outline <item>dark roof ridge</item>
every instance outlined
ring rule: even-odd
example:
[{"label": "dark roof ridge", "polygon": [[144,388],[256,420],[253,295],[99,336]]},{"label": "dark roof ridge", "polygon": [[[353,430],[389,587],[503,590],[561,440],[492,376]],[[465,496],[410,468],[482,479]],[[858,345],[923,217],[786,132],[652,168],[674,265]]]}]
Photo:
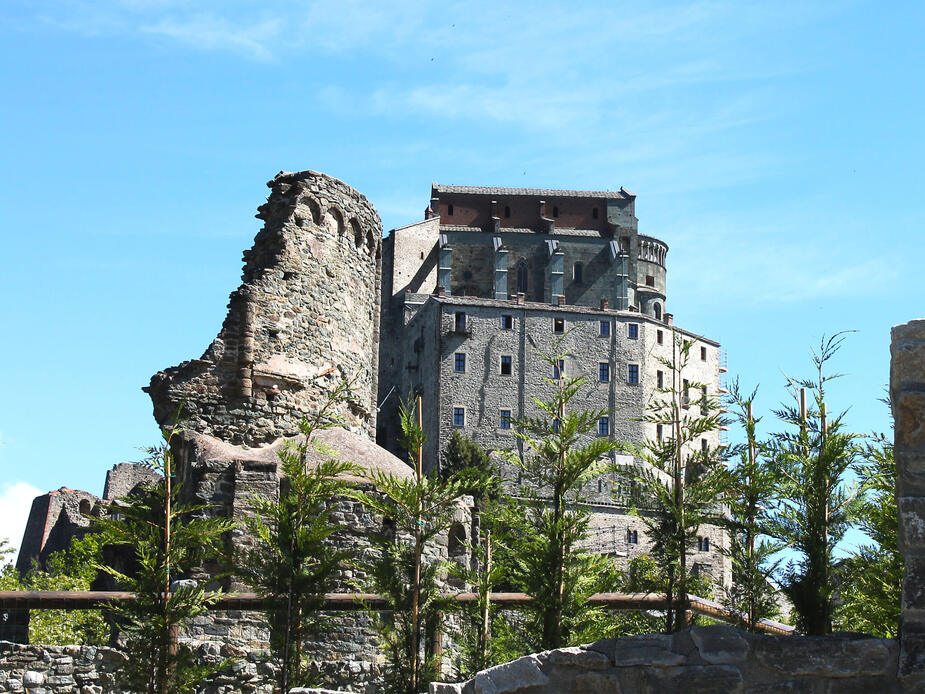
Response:
[{"label": "dark roof ridge", "polygon": [[518,195],[531,196],[570,197],[619,198],[627,199],[637,197],[632,192],[622,186],[618,191],[596,190],[583,190],[503,187],[454,185],[442,184],[434,182],[432,188],[434,192],[469,194]]}]

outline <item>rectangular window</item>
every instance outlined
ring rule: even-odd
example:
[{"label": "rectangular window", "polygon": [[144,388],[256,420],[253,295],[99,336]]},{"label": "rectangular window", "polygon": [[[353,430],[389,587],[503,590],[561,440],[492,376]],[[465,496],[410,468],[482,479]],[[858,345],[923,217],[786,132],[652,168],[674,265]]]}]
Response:
[{"label": "rectangular window", "polygon": [[638,328],[639,328],[638,324],[630,323],[627,326],[628,330],[627,335],[629,339],[638,339]]},{"label": "rectangular window", "polygon": [[645,282],[646,286],[654,287],[655,285],[655,280],[654,276],[648,275],[646,275]]},{"label": "rectangular window", "polygon": [[600,337],[610,337],[610,321],[600,321]]},{"label": "rectangular window", "polygon": [[657,424],[656,427],[656,437],[658,441],[662,441],[663,439],[663,425],[661,424]]},{"label": "rectangular window", "polygon": [[456,332],[465,332],[467,325],[467,317],[465,312],[457,311],[455,313],[454,328]]},{"label": "rectangular window", "polygon": [[500,358],[500,375],[512,375],[512,356],[508,355],[502,355]]},{"label": "rectangular window", "polygon": [[657,374],[657,388],[661,389],[662,388],[664,387],[664,372],[658,369]]},{"label": "rectangular window", "polygon": [[706,438],[701,438],[701,451],[705,453],[708,451],[708,442]]},{"label": "rectangular window", "polygon": [[700,351],[700,356],[702,361],[706,361],[707,357],[707,348],[703,346],[701,346]]},{"label": "rectangular window", "polygon": [[500,429],[511,429],[511,409],[500,409]]},{"label": "rectangular window", "polygon": [[557,418],[552,421],[552,431],[556,433],[558,433],[560,428],[560,420]]},{"label": "rectangular window", "polygon": [[513,330],[513,316],[506,314],[502,314],[500,318],[501,318],[501,330]]},{"label": "rectangular window", "polygon": [[701,386],[701,396],[700,411],[702,416],[707,416],[709,412],[707,390],[707,386]]},{"label": "rectangular window", "polygon": [[557,380],[560,378],[564,378],[565,359],[560,359],[553,369],[553,379]]},{"label": "rectangular window", "polygon": [[598,426],[598,432],[600,436],[609,436],[609,416],[604,416],[599,419]]},{"label": "rectangular window", "polygon": [[682,404],[685,407],[689,406],[690,402],[690,396],[689,392],[690,388],[688,379],[683,379]]},{"label": "rectangular window", "polygon": [[639,366],[636,364],[629,364],[627,372],[627,383],[632,384],[639,384]]},{"label": "rectangular window", "polygon": [[553,327],[554,333],[563,333],[565,330],[565,320],[562,318],[555,318],[553,321]]},{"label": "rectangular window", "polygon": [[661,330],[657,330],[657,343],[659,344],[663,344],[663,331]]},{"label": "rectangular window", "polygon": [[463,427],[465,424],[465,408],[461,407],[453,407],[453,425],[456,427]]},{"label": "rectangular window", "polygon": [[610,368],[609,363],[601,362],[599,365],[599,382],[610,382]]},{"label": "rectangular window", "polygon": [[454,368],[455,372],[462,373],[466,371],[466,353],[455,353],[454,358]]}]

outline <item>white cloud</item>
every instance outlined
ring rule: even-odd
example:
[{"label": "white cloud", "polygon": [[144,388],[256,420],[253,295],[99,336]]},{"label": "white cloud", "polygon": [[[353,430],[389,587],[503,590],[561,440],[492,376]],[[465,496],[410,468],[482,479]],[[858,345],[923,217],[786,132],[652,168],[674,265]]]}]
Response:
[{"label": "white cloud", "polygon": [[0,483],[0,539],[7,539],[10,545],[18,551],[34,497],[42,493],[41,490],[24,481]]}]

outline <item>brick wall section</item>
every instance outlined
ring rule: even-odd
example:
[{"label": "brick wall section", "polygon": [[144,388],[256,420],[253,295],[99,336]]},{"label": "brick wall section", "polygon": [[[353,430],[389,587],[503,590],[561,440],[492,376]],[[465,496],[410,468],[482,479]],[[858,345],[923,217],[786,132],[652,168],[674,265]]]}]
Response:
[{"label": "brick wall section", "polygon": [[894,420],[894,448],[897,470],[897,499],[899,510],[899,544],[905,558],[905,576],[902,601],[901,648],[899,667],[900,676],[925,690],[925,320],[919,319],[892,328],[890,391]]},{"label": "brick wall section", "polygon": [[229,311],[219,334],[201,357],[154,374],[147,390],[153,399],[155,419],[166,425],[185,401],[186,427],[234,443],[256,445],[297,433],[298,421],[321,401],[324,393],[343,378],[354,379],[355,400],[342,406],[340,412],[354,428],[372,436],[375,430],[380,278],[381,224],[377,212],[364,196],[335,178],[312,171],[280,174],[268,183],[272,193],[256,215],[265,222],[251,249],[245,252],[242,285],[230,295]]}]

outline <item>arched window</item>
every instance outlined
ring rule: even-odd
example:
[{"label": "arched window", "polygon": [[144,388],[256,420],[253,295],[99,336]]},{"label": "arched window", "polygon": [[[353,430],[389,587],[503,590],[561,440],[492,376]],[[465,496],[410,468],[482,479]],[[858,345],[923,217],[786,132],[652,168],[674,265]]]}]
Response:
[{"label": "arched window", "polygon": [[573,266],[573,278],[576,283],[583,283],[583,263],[575,263]]},{"label": "arched window", "polygon": [[506,218],[510,218],[511,216],[511,210],[510,206],[505,206],[504,211],[504,217]]},{"label": "arched window", "polygon": [[653,306],[653,310],[654,316],[656,320],[662,320],[662,310],[660,304],[656,302]]},{"label": "arched window", "polygon": [[526,294],[528,290],[528,269],[526,259],[522,259],[518,262],[517,271],[517,292]]},{"label": "arched window", "polygon": [[465,543],[466,538],[465,534],[465,530],[461,524],[457,523],[451,526],[448,537],[448,554],[451,558],[460,556],[464,556],[466,552]]},{"label": "arched window", "polygon": [[82,516],[86,516],[90,515],[92,508],[90,501],[86,499],[82,499],[79,504],[79,511]]}]

